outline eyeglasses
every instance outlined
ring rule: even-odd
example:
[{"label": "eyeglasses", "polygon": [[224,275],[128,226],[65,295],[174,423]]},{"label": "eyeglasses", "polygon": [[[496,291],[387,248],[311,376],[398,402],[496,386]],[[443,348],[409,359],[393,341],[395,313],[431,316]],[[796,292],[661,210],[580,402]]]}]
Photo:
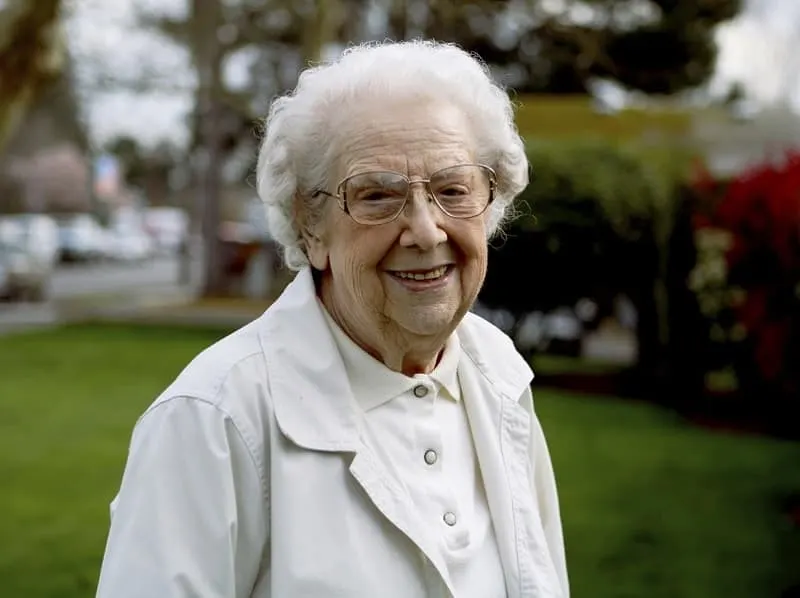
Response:
[{"label": "eyeglasses", "polygon": [[428,195],[445,214],[453,218],[466,219],[477,217],[485,211],[494,198],[497,181],[496,174],[492,168],[481,164],[462,164],[438,170],[427,179],[410,179],[403,174],[387,171],[364,172],[352,175],[341,181],[335,194],[322,190],[315,190],[311,196],[325,195],[337,199],[341,209],[359,224],[370,225],[384,224],[395,220],[404,210],[410,196],[411,186],[420,182],[427,187]]}]

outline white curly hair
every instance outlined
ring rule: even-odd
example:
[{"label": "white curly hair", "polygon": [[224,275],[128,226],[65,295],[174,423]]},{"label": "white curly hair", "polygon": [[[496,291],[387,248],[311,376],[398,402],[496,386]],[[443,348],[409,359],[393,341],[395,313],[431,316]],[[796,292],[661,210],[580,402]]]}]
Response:
[{"label": "white curly hair", "polygon": [[[256,177],[257,191],[265,206],[269,234],[282,247],[284,261],[289,269],[298,270],[308,264],[302,230],[312,228],[322,216],[325,197],[311,198],[312,191],[325,188],[333,182],[327,179],[334,163],[338,124],[348,117],[356,118],[358,101],[380,102],[382,98],[415,97],[444,99],[461,109],[474,124],[478,145],[478,160],[494,169],[498,177],[497,193],[488,213],[488,237],[494,235],[508,215],[511,204],[528,183],[528,163],[523,143],[516,128],[512,103],[506,91],[493,81],[487,65],[455,45],[430,41],[405,41],[364,44],[348,48],[336,60],[303,70],[293,91],[273,101],[265,122],[265,131],[258,158]],[[307,215],[305,223],[298,222],[298,199],[304,202],[301,212]]]}]

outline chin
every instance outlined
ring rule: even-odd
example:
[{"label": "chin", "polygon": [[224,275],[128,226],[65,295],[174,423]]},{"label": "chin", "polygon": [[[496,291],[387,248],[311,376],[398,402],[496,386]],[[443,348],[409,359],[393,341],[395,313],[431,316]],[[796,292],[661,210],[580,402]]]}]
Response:
[{"label": "chin", "polygon": [[450,307],[436,306],[417,306],[408,311],[403,317],[397,319],[398,324],[411,333],[422,336],[430,336],[452,331],[457,325],[461,314],[456,310]]}]

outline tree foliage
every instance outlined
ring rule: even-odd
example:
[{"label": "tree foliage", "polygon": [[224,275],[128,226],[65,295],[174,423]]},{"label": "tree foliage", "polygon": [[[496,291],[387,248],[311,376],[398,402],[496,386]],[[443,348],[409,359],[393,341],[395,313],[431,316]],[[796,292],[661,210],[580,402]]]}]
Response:
[{"label": "tree foliage", "polygon": [[601,78],[614,80],[629,88],[652,94],[669,94],[703,84],[713,72],[716,58],[715,27],[737,15],[742,7],[742,0],[566,0],[558,11],[547,10],[542,2],[506,3],[518,18],[516,39],[511,43],[503,36],[497,36],[497,27],[474,28],[476,5],[484,22],[497,21],[496,2],[480,5],[465,2],[457,13],[458,25],[451,28],[453,35],[447,37],[476,52],[489,62],[506,70],[511,66],[517,74],[513,83],[520,92],[585,93],[590,79]]},{"label": "tree foliage", "polygon": [[[595,78],[613,79],[628,87],[651,93],[673,93],[702,83],[710,76],[715,60],[714,27],[739,12],[741,0],[564,0],[558,3],[531,0],[388,0],[380,4],[385,10],[385,22],[372,27],[376,3],[365,0],[231,0],[223,3],[212,0],[192,0],[188,19],[150,18],[150,24],[191,49],[199,81],[197,107],[192,119],[193,145],[221,158],[241,140],[254,140],[257,119],[264,115],[271,99],[294,85],[298,72],[306,65],[323,59],[327,48],[376,39],[405,39],[422,37],[454,42],[477,54],[498,71],[504,83],[520,92],[586,93]],[[219,180],[217,169],[203,168],[199,175],[206,235],[211,239],[216,221],[214,210]],[[232,90],[221,75],[228,60],[242,57],[250,70],[246,85]]]},{"label": "tree foliage", "polygon": [[[248,58],[249,82],[244,88],[218,90],[221,102],[236,114],[246,115],[242,127],[233,126],[232,135],[244,134],[254,118],[263,114],[270,99],[293,85],[299,69],[322,58],[327,47],[375,39],[403,39],[422,37],[453,41],[474,52],[495,68],[506,84],[521,93],[587,93],[592,79],[611,79],[629,88],[652,94],[670,94],[703,84],[713,71],[716,58],[715,27],[739,14],[743,0],[565,0],[557,4],[535,0],[430,0],[389,0],[381,4],[386,11],[384,23],[372,27],[369,16],[378,3],[361,0],[320,0],[304,2],[285,0],[235,0],[221,3],[218,43],[224,62],[235,56]],[[143,17],[145,21],[198,53],[207,39],[197,18]]]}]

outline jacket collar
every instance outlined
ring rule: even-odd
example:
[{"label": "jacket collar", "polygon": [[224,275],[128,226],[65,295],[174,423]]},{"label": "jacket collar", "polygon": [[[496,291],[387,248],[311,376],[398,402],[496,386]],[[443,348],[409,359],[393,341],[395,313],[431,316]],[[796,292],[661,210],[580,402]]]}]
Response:
[{"label": "jacket collar", "polygon": [[[276,418],[282,432],[298,446],[314,450],[356,452],[360,446],[358,408],[353,395],[342,358],[317,298],[311,271],[308,267],[299,272],[274,304],[264,313],[259,322],[259,337],[266,361],[270,387]],[[464,319],[457,330],[462,356],[462,366],[471,364],[488,381],[498,397],[517,401],[533,377],[529,365],[514,351],[510,340],[478,316],[470,313]],[[502,342],[508,342],[508,350],[498,350],[497,341],[489,342],[489,336],[502,336]]]}]

